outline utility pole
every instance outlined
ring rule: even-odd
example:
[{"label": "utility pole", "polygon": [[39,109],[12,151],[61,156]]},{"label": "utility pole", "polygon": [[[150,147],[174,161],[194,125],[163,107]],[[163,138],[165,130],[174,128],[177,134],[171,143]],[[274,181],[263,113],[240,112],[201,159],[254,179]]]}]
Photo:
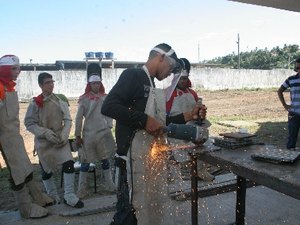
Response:
[{"label": "utility pole", "polygon": [[240,41],[239,32],[237,37],[238,39],[236,43],[238,44],[238,69],[240,69]]},{"label": "utility pole", "polygon": [[198,63],[200,63],[200,45],[198,41]]}]

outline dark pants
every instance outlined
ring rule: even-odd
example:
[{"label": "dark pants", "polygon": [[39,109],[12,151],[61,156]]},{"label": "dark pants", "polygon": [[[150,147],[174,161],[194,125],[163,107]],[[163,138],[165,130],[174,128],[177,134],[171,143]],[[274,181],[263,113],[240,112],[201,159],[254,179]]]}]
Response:
[{"label": "dark pants", "polygon": [[119,177],[117,193],[117,203],[116,208],[117,206],[117,211],[123,210],[123,209],[128,207],[129,205],[129,190],[127,178],[127,170],[123,168],[120,168],[120,172]]},{"label": "dark pants", "polygon": [[115,159],[116,165],[116,169],[119,170],[117,190],[117,206],[116,204],[117,211],[114,216],[113,219],[112,223],[109,225],[136,225],[137,223],[136,217],[135,215],[135,211],[130,201],[129,196],[129,190],[127,177],[126,162],[120,158],[116,158],[118,159]]},{"label": "dark pants", "polygon": [[288,132],[289,132],[287,145],[285,146],[289,149],[297,147],[296,146],[297,138],[298,138],[298,134],[300,126],[300,115],[294,114],[296,113],[289,112],[288,117]]}]

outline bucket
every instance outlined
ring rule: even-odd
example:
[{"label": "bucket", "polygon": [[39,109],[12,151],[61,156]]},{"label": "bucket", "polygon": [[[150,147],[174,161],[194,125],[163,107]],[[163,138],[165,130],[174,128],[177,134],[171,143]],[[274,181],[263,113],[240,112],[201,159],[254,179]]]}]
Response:
[{"label": "bucket", "polygon": [[95,52],[95,58],[104,58],[104,53],[102,52]]},{"label": "bucket", "polygon": [[114,55],[113,52],[105,52],[105,58],[109,59],[113,59]]},{"label": "bucket", "polygon": [[94,58],[94,52],[85,52],[86,59],[87,58]]}]

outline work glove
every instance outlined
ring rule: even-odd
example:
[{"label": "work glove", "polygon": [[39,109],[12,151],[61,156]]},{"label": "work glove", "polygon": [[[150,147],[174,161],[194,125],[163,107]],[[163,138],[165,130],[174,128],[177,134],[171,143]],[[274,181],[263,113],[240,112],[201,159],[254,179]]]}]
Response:
[{"label": "work glove", "polygon": [[69,142],[68,137],[69,139],[69,132],[67,133],[68,132],[63,132],[65,130],[63,130],[60,137],[59,140],[59,141],[55,146],[56,148],[60,148],[64,146]]},{"label": "work glove", "polygon": [[55,145],[56,148],[60,148],[64,146],[68,143],[68,140],[60,140],[60,142],[56,144]]},{"label": "work glove", "polygon": [[52,130],[48,129],[47,129],[44,134],[45,138],[50,142],[54,144],[58,144],[60,141],[58,137]]}]

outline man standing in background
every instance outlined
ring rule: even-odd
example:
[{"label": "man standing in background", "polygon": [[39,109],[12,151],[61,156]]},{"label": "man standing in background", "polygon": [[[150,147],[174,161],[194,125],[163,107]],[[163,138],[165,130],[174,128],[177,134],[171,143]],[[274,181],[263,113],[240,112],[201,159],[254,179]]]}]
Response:
[{"label": "man standing in background", "polygon": [[35,148],[37,152],[42,170],[42,179],[48,194],[56,199],[57,204],[61,202],[53,178],[53,173],[62,167],[64,183],[64,203],[75,208],[80,208],[84,207],[84,203],[74,194],[74,182],[75,176],[73,155],[72,156],[68,139],[71,127],[71,118],[68,106],[68,99],[63,95],[53,93],[54,85],[54,81],[51,74],[44,72],[39,74],[38,79],[38,83],[42,91],[42,93],[31,101],[28,107],[25,118],[25,125],[28,130],[35,135]]},{"label": "man standing in background", "polygon": [[[289,77],[288,77],[278,90],[278,95],[279,99],[286,111],[288,111],[288,141],[286,145],[287,149],[295,150],[299,131],[300,125],[300,58],[298,58],[295,62],[295,66],[294,70],[296,74]],[[288,87],[290,90],[290,97],[291,103],[289,106],[286,102],[284,98],[283,93]]]},{"label": "man standing in background", "polygon": [[88,68],[88,81],[84,94],[80,96],[78,103],[78,108],[75,121],[75,131],[76,143],[78,147],[80,161],[81,163],[78,190],[77,194],[81,198],[85,197],[88,193],[87,187],[88,187],[88,173],[90,162],[94,163],[101,162],[101,168],[103,172],[104,181],[103,183],[105,191],[115,191],[115,185],[112,180],[110,160],[115,152],[116,146],[111,130],[112,126],[112,119],[103,115],[101,112],[103,102],[106,96],[104,87],[101,78],[101,69],[99,65],[89,64],[96,68],[91,75]]},{"label": "man standing in background", "polygon": [[19,57],[12,55],[6,55],[0,58],[0,144],[1,142],[0,149],[10,173],[10,182],[20,213],[22,218],[38,218],[48,216],[48,210],[42,207],[51,204],[53,204],[54,200],[50,198],[42,192],[36,183],[33,179],[33,170],[32,165],[26,151],[23,139],[20,134],[19,105],[17,93],[15,90],[15,81],[20,73]]},{"label": "man standing in background", "polygon": [[[185,58],[180,58],[182,65],[182,69],[179,74],[174,74],[174,76],[170,86],[166,90],[166,114],[167,116],[166,121],[167,125],[171,123],[180,124],[184,124],[189,123],[193,124],[195,123],[199,126],[209,127],[209,123],[206,119],[206,107],[202,103],[202,99],[199,104],[199,98],[196,92],[191,88],[192,84],[189,78],[191,66],[189,61]],[[172,155],[179,164],[181,169],[181,174],[182,176],[186,170],[190,175],[190,157],[187,152],[179,150],[172,151]],[[212,181],[214,178],[214,176],[208,172],[208,164],[206,164],[202,161],[198,159],[198,177],[205,181]],[[182,144],[186,143],[181,140],[169,138],[170,143],[175,145],[180,143]]]}]

